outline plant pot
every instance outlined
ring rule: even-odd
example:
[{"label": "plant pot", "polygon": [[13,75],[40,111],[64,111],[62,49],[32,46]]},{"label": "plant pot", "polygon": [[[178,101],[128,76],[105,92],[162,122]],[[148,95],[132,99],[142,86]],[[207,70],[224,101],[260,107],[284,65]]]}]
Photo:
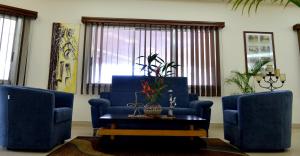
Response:
[{"label": "plant pot", "polygon": [[148,116],[160,116],[161,112],[162,112],[162,108],[160,104],[146,104],[144,107],[144,114]]}]

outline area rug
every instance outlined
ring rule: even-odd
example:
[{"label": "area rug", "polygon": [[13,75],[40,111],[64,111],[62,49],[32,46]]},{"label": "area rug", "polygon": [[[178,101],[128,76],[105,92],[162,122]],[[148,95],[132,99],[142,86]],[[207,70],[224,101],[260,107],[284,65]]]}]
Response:
[{"label": "area rug", "polygon": [[90,137],[78,137],[63,145],[59,148],[50,153],[49,156],[249,156],[245,153],[244,153],[235,147],[225,142],[220,139],[215,138],[201,139],[193,139],[189,138],[183,139],[182,138],[178,139],[161,137],[159,138],[153,138],[149,139],[149,137],[139,138],[135,137],[127,138],[115,138],[113,141],[108,138]]}]

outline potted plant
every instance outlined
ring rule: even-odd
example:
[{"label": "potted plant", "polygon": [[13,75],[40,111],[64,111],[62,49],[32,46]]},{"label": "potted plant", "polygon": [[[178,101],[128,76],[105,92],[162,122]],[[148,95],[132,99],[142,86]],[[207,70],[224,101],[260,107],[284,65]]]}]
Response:
[{"label": "potted plant", "polygon": [[163,59],[159,57],[157,53],[153,53],[146,57],[147,56],[140,56],[137,58],[139,61],[145,62],[144,64],[138,63],[136,64],[142,66],[141,71],[145,71],[145,72],[150,79],[148,79],[144,81],[142,81],[142,92],[145,96],[145,101],[146,99],[147,103],[144,108],[144,113],[147,115],[160,115],[162,109],[159,103],[158,102],[164,90],[167,86],[164,82],[164,77],[172,76],[174,74],[173,72],[175,68],[176,70],[179,65],[178,65],[174,62],[173,61],[169,63],[164,61]]},{"label": "potted plant", "polygon": [[270,62],[267,60],[260,60],[256,62],[249,72],[242,73],[238,71],[231,71],[231,73],[232,73],[230,77],[226,79],[226,83],[231,84],[235,84],[239,88],[242,93],[254,93],[255,91],[254,87],[250,84],[250,79],[255,76],[261,71],[262,67],[268,63]]}]

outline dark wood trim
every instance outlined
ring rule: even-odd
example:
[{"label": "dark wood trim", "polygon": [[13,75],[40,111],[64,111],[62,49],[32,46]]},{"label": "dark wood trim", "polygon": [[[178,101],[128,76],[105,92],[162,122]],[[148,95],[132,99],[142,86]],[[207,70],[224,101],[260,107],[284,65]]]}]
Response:
[{"label": "dark wood trim", "polygon": [[299,50],[300,52],[300,24],[297,24],[293,26],[293,30],[295,30],[296,31],[298,35],[298,40]]},{"label": "dark wood trim", "polygon": [[84,29],[84,33],[85,31],[84,36],[83,51],[83,62],[82,67],[83,65],[82,70],[82,71],[81,75],[82,73],[81,78],[81,92],[82,96],[84,94],[83,90],[84,86],[84,76],[85,76],[84,74],[86,69],[85,68],[85,62],[86,48],[86,37],[87,31],[87,27],[85,24]]},{"label": "dark wood trim", "polygon": [[297,32],[298,36],[298,38],[299,50],[300,52],[300,28]]},{"label": "dark wood trim", "polygon": [[220,28],[224,28],[225,26],[225,22],[216,22],[198,21],[191,21],[173,20],[167,20],[149,19],[137,19],[121,18],[117,18],[99,17],[82,17],[82,23],[102,23],[121,24],[133,24],[152,25],[164,25],[183,26],[207,26],[211,27],[211,26]]},{"label": "dark wood trim", "polygon": [[246,33],[244,30],[243,34],[244,42],[244,51],[245,65],[246,72],[248,72],[248,66],[247,53],[247,46],[246,37]]},{"label": "dark wood trim", "polygon": [[38,12],[33,11],[19,8],[5,5],[1,4],[0,5],[0,13],[9,15],[18,16],[24,16],[30,18],[36,19],[38,15]]},{"label": "dark wood trim", "polygon": [[297,24],[293,26],[293,30],[298,31],[300,31],[300,24]]},{"label": "dark wood trim", "polygon": [[248,72],[248,68],[247,63],[248,65],[247,54],[247,50],[246,35],[248,33],[263,34],[271,34],[272,38],[272,42],[273,54],[274,67],[276,70],[276,63],[275,48],[274,37],[274,33],[272,32],[263,32],[249,31],[245,31],[243,32],[244,34],[244,45],[245,61],[245,66],[246,72]]}]

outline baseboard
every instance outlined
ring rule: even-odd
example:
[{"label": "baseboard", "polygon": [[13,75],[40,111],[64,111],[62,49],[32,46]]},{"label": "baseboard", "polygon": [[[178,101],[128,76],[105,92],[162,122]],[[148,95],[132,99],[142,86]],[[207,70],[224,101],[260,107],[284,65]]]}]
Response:
[{"label": "baseboard", "polygon": [[88,121],[73,121],[72,124],[72,126],[81,127],[92,127],[92,122]]},{"label": "baseboard", "polygon": [[300,128],[300,124],[292,124],[292,128],[298,128],[296,129]]},{"label": "baseboard", "polygon": [[[210,128],[223,128],[223,123],[210,123]],[[295,129],[299,129],[300,128],[300,124],[296,123],[297,124],[292,124],[292,128]]]},{"label": "baseboard", "polygon": [[210,128],[223,128],[223,123],[210,123]]}]

